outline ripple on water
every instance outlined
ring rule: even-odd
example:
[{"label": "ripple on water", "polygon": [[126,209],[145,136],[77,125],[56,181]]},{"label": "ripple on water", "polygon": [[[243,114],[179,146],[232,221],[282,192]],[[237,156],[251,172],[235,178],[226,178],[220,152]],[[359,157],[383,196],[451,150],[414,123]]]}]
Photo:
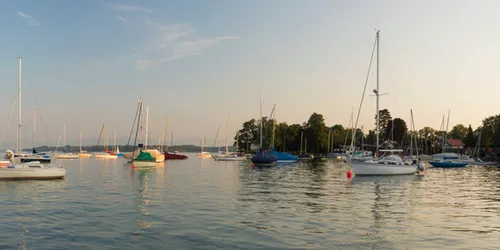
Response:
[{"label": "ripple on water", "polygon": [[247,162],[216,162],[212,160],[201,160],[192,156],[186,161],[167,161],[164,165],[151,170],[133,170],[121,161],[104,161],[86,160],[65,162],[68,170],[66,180],[52,181],[0,182],[0,199],[3,212],[0,218],[0,248],[41,249],[249,249],[427,249],[496,249],[500,241],[500,170],[496,167],[469,167],[461,169],[429,169],[425,176],[373,177],[355,177],[349,185],[345,177],[346,165],[329,163],[318,165],[299,164],[269,168],[251,168]]}]

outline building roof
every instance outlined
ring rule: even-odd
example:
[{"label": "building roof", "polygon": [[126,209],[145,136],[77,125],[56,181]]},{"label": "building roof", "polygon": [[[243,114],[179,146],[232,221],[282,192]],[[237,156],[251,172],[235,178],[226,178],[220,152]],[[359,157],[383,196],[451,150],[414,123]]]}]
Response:
[{"label": "building roof", "polygon": [[447,139],[447,142],[450,146],[455,147],[462,147],[466,145],[459,139]]}]

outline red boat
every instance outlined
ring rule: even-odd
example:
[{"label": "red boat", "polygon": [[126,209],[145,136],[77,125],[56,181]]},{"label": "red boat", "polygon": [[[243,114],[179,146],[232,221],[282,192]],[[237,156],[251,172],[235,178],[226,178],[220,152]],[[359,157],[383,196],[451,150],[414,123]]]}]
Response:
[{"label": "red boat", "polygon": [[182,155],[177,153],[177,152],[172,153],[166,152],[164,152],[165,160],[183,160],[189,158],[185,155]]}]

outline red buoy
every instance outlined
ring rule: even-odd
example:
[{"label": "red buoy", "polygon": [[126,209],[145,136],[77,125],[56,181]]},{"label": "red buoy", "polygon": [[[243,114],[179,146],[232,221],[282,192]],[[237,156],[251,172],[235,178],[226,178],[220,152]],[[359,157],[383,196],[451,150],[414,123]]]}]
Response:
[{"label": "red buoy", "polygon": [[346,174],[348,176],[346,177],[350,179],[351,177],[352,179],[352,174],[351,170],[348,170]]}]

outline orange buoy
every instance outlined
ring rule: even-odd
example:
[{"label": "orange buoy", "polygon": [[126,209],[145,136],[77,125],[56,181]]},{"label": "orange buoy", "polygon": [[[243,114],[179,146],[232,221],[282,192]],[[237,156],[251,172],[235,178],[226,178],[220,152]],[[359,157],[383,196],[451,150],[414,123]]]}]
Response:
[{"label": "orange buoy", "polygon": [[347,178],[352,178],[352,171],[350,170],[348,170],[346,174],[347,176]]}]

